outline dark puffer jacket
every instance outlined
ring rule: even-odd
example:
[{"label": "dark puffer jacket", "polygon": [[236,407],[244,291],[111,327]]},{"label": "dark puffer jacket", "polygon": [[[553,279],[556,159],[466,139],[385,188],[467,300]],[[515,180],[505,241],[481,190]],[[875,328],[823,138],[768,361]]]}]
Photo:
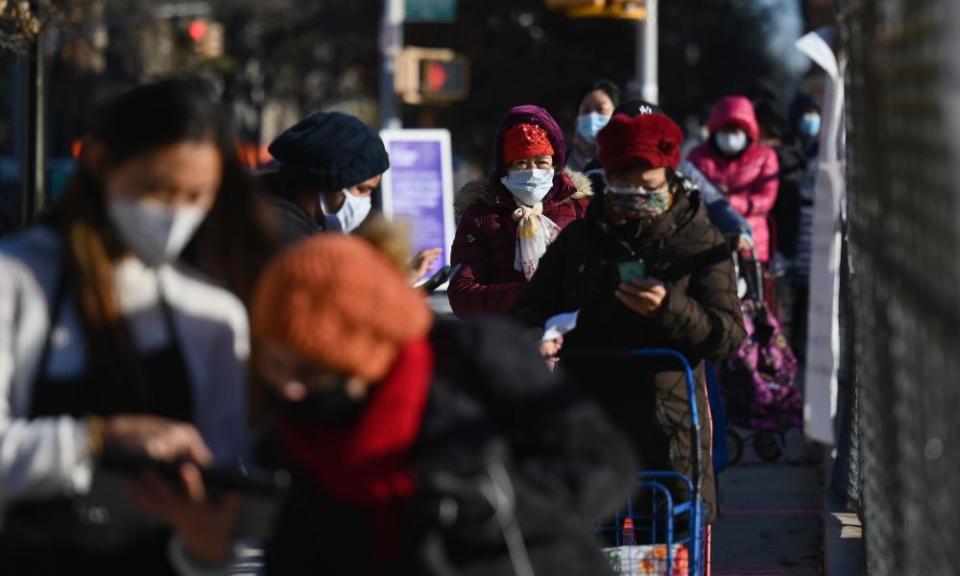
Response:
[{"label": "dark puffer jacket", "polygon": [[516,494],[516,517],[536,574],[568,575],[609,574],[609,565],[592,536],[592,523],[603,519],[623,503],[630,489],[632,461],[629,446],[593,403],[570,381],[549,372],[530,343],[518,334],[521,328],[507,321],[490,318],[467,322],[439,322],[430,335],[436,363],[421,431],[410,458],[419,492],[403,508],[406,520],[402,536],[409,554],[395,566],[375,566],[372,517],[366,510],[331,500],[302,475],[282,511],[272,540],[267,547],[268,575],[351,575],[395,574],[485,576],[514,575],[501,531],[475,506],[460,506],[460,515],[484,520],[438,529],[432,491],[425,490],[441,472],[470,484],[484,474],[485,462],[495,453],[509,472]]},{"label": "dark puffer jacket", "polygon": [[[644,347],[664,347],[677,349],[688,357],[697,372],[699,410],[704,416],[702,441],[704,458],[704,494],[714,515],[715,499],[710,451],[711,441],[704,381],[704,359],[722,359],[737,350],[745,335],[730,254],[720,233],[709,223],[698,194],[679,194],[673,207],[660,220],[633,239],[623,240],[606,225],[599,202],[591,210],[591,217],[568,227],[544,257],[538,270],[515,307],[514,314],[528,325],[540,327],[552,315],[580,309],[578,327],[565,338],[562,364],[605,409],[608,415],[630,438],[645,469],[674,469],[689,475],[692,471],[691,425],[686,387],[682,373],[673,362],[587,359],[577,356],[578,350],[626,350]],[[618,261],[640,257],[646,263],[648,275],[666,282],[669,294],[658,314],[652,318],[641,317],[617,300],[614,293],[619,282]]]},{"label": "dark puffer jacket", "polygon": [[541,126],[546,130],[555,151],[554,164],[556,173],[553,187],[543,200],[543,214],[563,230],[571,222],[585,217],[592,192],[589,179],[581,174],[564,169],[565,146],[561,129],[545,110],[531,105],[514,108],[502,121],[498,134],[495,156],[497,168],[486,184],[472,184],[462,190],[457,205],[462,213],[452,249],[451,262],[463,265],[460,273],[451,281],[448,292],[452,309],[459,316],[488,313],[506,313],[514,303],[526,282],[523,273],[515,269],[517,226],[511,215],[518,208],[512,195],[499,180],[507,173],[502,154],[504,132],[516,124],[529,123]]}]

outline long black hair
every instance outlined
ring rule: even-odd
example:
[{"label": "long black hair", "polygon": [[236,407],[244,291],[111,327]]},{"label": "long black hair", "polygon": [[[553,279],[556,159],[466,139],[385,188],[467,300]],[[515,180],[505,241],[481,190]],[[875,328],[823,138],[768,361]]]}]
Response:
[{"label": "long black hair", "polygon": [[[63,273],[70,293],[76,304],[86,337],[89,370],[99,383],[94,404],[105,413],[149,407],[150,398],[131,337],[119,309],[114,288],[113,263],[124,249],[108,219],[104,186],[104,171],[137,157],[182,142],[210,142],[219,149],[222,160],[222,182],[214,206],[181,258],[213,281],[223,285],[245,301],[251,293],[257,274],[273,250],[271,227],[237,155],[235,142],[228,120],[204,83],[191,79],[169,79],[138,86],[110,100],[97,110],[84,156],[65,193],[46,219],[62,236],[65,248]],[[103,151],[102,168],[94,168],[90,149]]]}]

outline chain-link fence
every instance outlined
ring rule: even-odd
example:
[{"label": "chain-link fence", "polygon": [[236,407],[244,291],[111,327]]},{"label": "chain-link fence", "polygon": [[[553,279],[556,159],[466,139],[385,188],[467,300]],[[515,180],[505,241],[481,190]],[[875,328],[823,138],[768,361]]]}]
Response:
[{"label": "chain-link fence", "polygon": [[855,280],[859,395],[864,517],[869,573],[884,576],[960,574],[960,317],[958,313],[960,282],[960,163],[951,142],[958,127],[950,112],[958,90],[952,70],[957,64],[954,0],[843,0],[845,44],[850,60],[848,83],[850,207],[850,232]]}]

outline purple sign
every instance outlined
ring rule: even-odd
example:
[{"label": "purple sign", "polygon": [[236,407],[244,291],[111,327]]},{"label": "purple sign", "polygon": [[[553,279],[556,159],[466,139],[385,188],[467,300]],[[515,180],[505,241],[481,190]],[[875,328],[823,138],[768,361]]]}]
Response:
[{"label": "purple sign", "polygon": [[389,130],[382,133],[390,158],[391,169],[385,174],[383,186],[384,210],[388,217],[408,223],[412,229],[412,253],[431,248],[441,248],[443,252],[442,260],[429,271],[431,275],[449,261],[449,252],[453,237],[452,174],[449,133],[445,130]]}]

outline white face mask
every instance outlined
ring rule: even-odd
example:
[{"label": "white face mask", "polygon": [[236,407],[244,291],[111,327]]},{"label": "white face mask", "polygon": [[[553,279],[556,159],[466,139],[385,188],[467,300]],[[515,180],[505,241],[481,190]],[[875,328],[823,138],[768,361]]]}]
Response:
[{"label": "white face mask", "polygon": [[748,141],[747,134],[742,130],[722,130],[717,133],[716,138],[717,147],[724,153],[730,155],[735,155],[740,153],[747,147]]},{"label": "white face mask", "polygon": [[551,169],[534,169],[532,170],[519,170],[511,171],[500,180],[508,190],[513,194],[516,199],[525,205],[532,206],[542,201],[552,188],[555,171]]},{"label": "white face mask", "polygon": [[344,195],[344,202],[340,209],[333,214],[329,211],[321,193],[321,206],[326,217],[328,228],[336,228],[347,235],[357,229],[367,217],[372,209],[372,196],[357,196],[344,189],[340,192]]},{"label": "white face mask", "polygon": [[188,207],[175,209],[165,204],[153,201],[118,198],[108,202],[108,214],[111,222],[118,232],[125,245],[137,255],[148,266],[155,267],[178,258],[181,252],[194,235],[206,216],[207,210],[195,207]]}]

